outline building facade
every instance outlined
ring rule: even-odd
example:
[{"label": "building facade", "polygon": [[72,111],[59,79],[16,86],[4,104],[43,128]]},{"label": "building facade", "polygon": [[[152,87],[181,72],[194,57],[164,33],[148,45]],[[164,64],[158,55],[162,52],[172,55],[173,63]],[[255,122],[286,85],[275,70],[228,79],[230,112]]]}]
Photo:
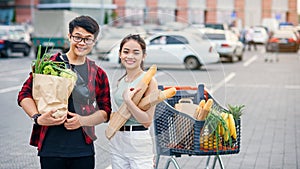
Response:
[{"label": "building facade", "polygon": [[230,25],[245,26],[260,25],[264,19],[269,18],[275,19],[279,22],[290,22],[298,26],[297,0],[1,0],[0,5],[1,9],[0,14],[0,23],[8,23],[14,19],[17,23],[31,22],[35,10],[52,9],[66,9],[71,10],[80,14],[89,14],[96,18],[100,23],[104,23],[105,18],[104,15],[108,18],[110,23],[113,22],[124,23],[129,22],[137,25],[147,23],[152,23],[163,24],[167,22],[172,22],[176,21],[191,24],[214,23],[226,23]]}]

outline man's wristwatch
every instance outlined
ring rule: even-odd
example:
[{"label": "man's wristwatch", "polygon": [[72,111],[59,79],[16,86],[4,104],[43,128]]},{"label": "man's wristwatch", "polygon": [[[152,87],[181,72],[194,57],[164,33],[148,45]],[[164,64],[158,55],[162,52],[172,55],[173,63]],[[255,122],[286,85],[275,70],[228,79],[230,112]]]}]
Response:
[{"label": "man's wristwatch", "polygon": [[37,121],[38,117],[42,115],[38,113],[39,114],[35,114],[31,117],[35,124],[38,125],[39,125]]}]

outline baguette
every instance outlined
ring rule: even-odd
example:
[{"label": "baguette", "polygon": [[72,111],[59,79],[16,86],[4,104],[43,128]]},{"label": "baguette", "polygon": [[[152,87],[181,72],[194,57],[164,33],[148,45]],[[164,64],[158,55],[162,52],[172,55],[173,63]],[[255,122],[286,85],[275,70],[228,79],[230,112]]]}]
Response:
[{"label": "baguette", "polygon": [[147,96],[141,99],[141,100],[138,105],[138,107],[142,110],[147,110],[153,105],[155,105],[164,100],[168,98],[169,98],[173,97],[176,93],[176,88],[174,87],[167,89],[163,91],[160,91],[154,92]]},{"label": "baguette", "polygon": [[[108,126],[105,131],[105,134],[108,139],[111,139],[114,135],[126,122],[131,116],[130,112],[129,112],[125,103],[122,103],[122,104],[117,112],[115,112],[115,115],[111,118]],[[148,86],[151,80],[155,74],[157,70],[157,66],[156,65],[152,65],[141,80],[135,87],[135,88],[139,88],[142,90],[140,90],[132,97],[132,101],[137,105],[140,101],[142,97],[148,88]]]},{"label": "baguette", "polygon": [[196,120],[197,119],[199,115],[199,114],[202,110],[203,109],[205,104],[205,100],[201,100],[193,116]]},{"label": "baguette", "polygon": [[205,120],[205,119],[210,111],[213,104],[213,100],[212,99],[208,99],[205,104],[203,108],[198,116],[197,120]]}]

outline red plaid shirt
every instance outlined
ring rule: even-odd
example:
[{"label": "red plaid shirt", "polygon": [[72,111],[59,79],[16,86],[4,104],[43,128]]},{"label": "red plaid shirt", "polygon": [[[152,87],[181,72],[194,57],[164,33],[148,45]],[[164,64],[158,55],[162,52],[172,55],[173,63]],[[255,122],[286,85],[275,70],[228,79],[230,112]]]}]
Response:
[{"label": "red plaid shirt", "polygon": [[[108,78],[106,74],[100,67],[95,64],[95,62],[87,58],[86,57],[86,61],[88,66],[88,87],[90,91],[91,95],[91,100],[90,104],[80,105],[82,111],[81,114],[88,115],[93,113],[98,110],[104,110],[107,114],[107,116],[109,119],[111,111],[110,90]],[[41,149],[44,138],[45,138],[48,126],[40,126],[34,125],[32,131],[30,141],[30,145],[37,146],[39,151]],[[32,72],[30,72],[29,77],[25,82],[21,90],[18,95],[18,105],[25,98],[33,98],[32,93],[32,85],[33,79]],[[82,130],[85,136],[85,140],[87,144],[91,144],[96,138],[94,130],[94,127],[82,127]],[[52,55],[51,60],[57,60],[61,61],[60,54],[57,54],[53,56]],[[92,104],[96,99],[96,107]]]}]

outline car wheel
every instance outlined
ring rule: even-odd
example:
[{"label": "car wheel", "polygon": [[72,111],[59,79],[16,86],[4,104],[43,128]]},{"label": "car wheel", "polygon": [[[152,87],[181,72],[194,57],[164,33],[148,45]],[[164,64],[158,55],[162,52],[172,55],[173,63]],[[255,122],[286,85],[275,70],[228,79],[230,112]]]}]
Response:
[{"label": "car wheel", "polygon": [[3,56],[6,58],[12,55],[12,51],[11,48],[7,48],[5,51]]},{"label": "car wheel", "polygon": [[232,54],[229,58],[229,61],[233,63],[234,62],[237,57],[239,61],[239,55],[238,57],[237,52],[235,49]]},{"label": "car wheel", "polygon": [[25,57],[29,56],[30,52],[30,47],[26,47],[23,53],[24,57]]},{"label": "car wheel", "polygon": [[243,59],[243,54],[242,54],[238,56],[238,61],[242,61]]},{"label": "car wheel", "polygon": [[193,56],[190,56],[186,58],[184,62],[185,66],[187,69],[193,69],[191,70],[196,69],[197,69],[201,66],[197,58]]}]

